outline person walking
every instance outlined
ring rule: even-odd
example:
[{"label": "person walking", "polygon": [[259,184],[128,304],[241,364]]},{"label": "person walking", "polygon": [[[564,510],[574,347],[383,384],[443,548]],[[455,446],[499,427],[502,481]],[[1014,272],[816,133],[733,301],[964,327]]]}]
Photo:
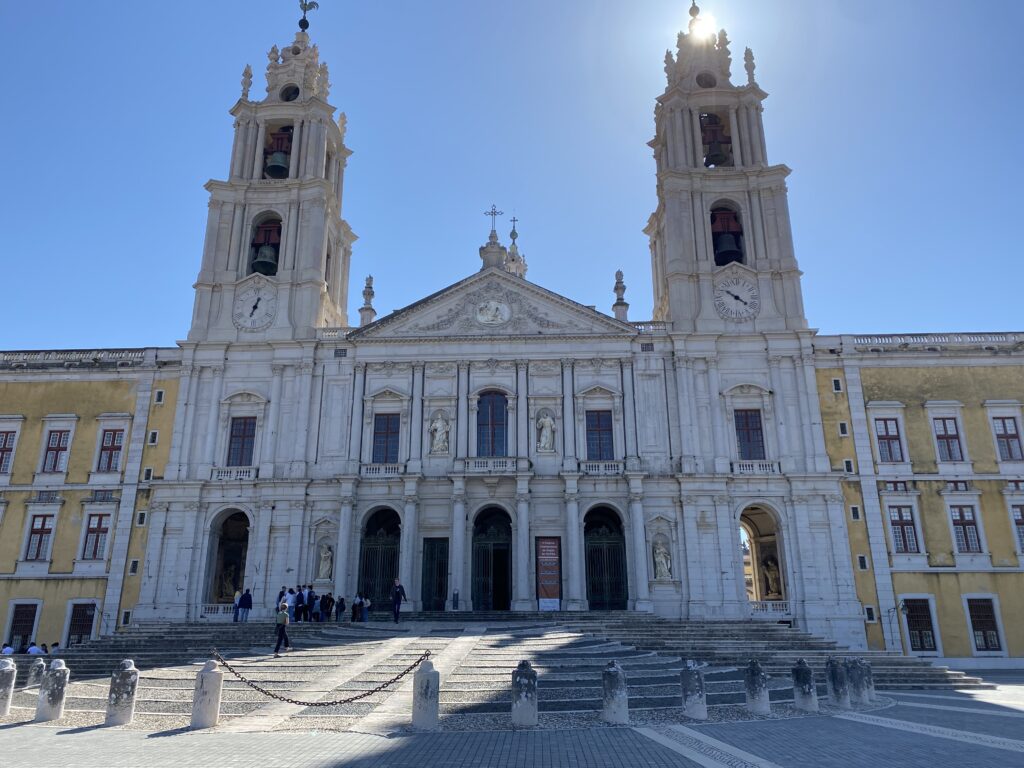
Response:
[{"label": "person walking", "polygon": [[277,641],[274,652],[274,657],[279,657],[282,644],[287,652],[292,650],[287,633],[287,627],[289,623],[289,608],[287,604],[283,602],[279,605],[279,609],[276,619]]},{"label": "person walking", "polygon": [[239,606],[238,610],[239,616],[239,621],[243,623],[247,623],[250,612],[253,606],[252,596],[249,588],[245,590],[244,594],[239,599]]},{"label": "person walking", "polygon": [[408,600],[404,587],[401,583],[399,578],[395,578],[392,590],[392,603],[394,622],[399,624],[400,611],[403,600]]},{"label": "person walking", "polygon": [[341,622],[343,617],[346,613],[346,604],[344,596],[338,596],[335,608],[335,618],[336,622]]},{"label": "person walking", "polygon": [[360,620],[361,614],[362,602],[363,598],[361,593],[357,593],[356,597],[353,600],[351,612],[351,621],[354,623]]},{"label": "person walking", "polygon": [[237,623],[239,620],[240,600],[242,593],[240,589],[236,589],[234,594],[233,601],[233,622]]},{"label": "person walking", "polygon": [[294,614],[296,623],[302,623],[304,619],[306,607],[305,602],[305,585],[299,585],[297,588],[295,598],[295,607]]}]

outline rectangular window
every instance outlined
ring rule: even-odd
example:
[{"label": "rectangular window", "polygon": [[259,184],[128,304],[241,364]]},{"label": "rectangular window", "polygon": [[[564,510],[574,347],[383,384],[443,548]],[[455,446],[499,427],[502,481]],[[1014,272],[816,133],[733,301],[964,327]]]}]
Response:
[{"label": "rectangular window", "polygon": [[400,420],[400,414],[376,414],[374,418],[373,449],[372,462],[376,464],[391,463],[397,463],[399,454]]},{"label": "rectangular window", "polygon": [[898,420],[894,418],[875,418],[875,425],[880,463],[896,463],[904,461]]},{"label": "rectangular window", "polygon": [[920,553],[913,516],[913,509],[909,506],[889,506],[890,525],[895,553]]},{"label": "rectangular window", "polygon": [[868,561],[866,555],[857,555],[858,568],[861,570],[868,570]]},{"label": "rectangular window", "polygon": [[1011,509],[1011,515],[1019,551],[1024,553],[1024,505],[1014,505]]},{"label": "rectangular window", "polygon": [[837,378],[832,378],[832,387],[834,392],[842,392],[842,384],[841,380]]},{"label": "rectangular window", "polygon": [[89,514],[87,522],[87,528],[82,558],[84,560],[99,560],[104,557],[106,541],[109,531],[110,514]]},{"label": "rectangular window", "polygon": [[950,508],[957,550],[961,553],[982,553],[975,511],[973,506],[963,506],[957,505]]},{"label": "rectangular window", "polygon": [[120,429],[110,429],[102,432],[99,460],[97,467],[97,472],[115,472],[119,470],[121,454],[123,444],[124,430]]},{"label": "rectangular window", "polygon": [[763,432],[760,409],[736,409],[734,413],[735,425],[740,459],[754,461],[765,459]]},{"label": "rectangular window", "polygon": [[857,521],[861,519],[861,512],[859,506],[854,505],[850,507],[851,520]]},{"label": "rectangular window", "polygon": [[885,490],[891,492],[908,492],[908,487],[906,481],[885,481],[884,486]]},{"label": "rectangular window", "polygon": [[42,472],[62,472],[66,470],[67,462],[67,453],[70,435],[70,430],[50,430],[48,434]]},{"label": "rectangular window", "polygon": [[144,511],[138,511],[136,519],[136,526],[142,526],[146,525],[147,513]]},{"label": "rectangular window", "polygon": [[129,568],[129,575],[137,575],[139,568],[139,560],[134,559],[130,561]]},{"label": "rectangular window", "polygon": [[24,652],[30,642],[34,640],[35,621],[38,605],[22,603],[14,605],[10,630],[10,642],[16,652]]},{"label": "rectangular window", "polygon": [[161,389],[155,390],[155,404],[163,404],[165,399],[165,391]]},{"label": "rectangular window", "polygon": [[73,604],[69,626],[67,646],[71,646],[79,644],[91,638],[93,630],[96,608],[95,604],[90,603],[86,604]]},{"label": "rectangular window", "polygon": [[158,445],[159,433],[157,430],[153,430],[148,433],[148,437],[147,441],[148,445]]},{"label": "rectangular window", "polygon": [[970,486],[968,481],[948,481],[946,484],[946,491],[962,492],[966,492],[970,490]]},{"label": "rectangular window", "polygon": [[481,395],[478,401],[477,422],[477,455],[481,457],[503,457],[507,455],[507,400],[505,396],[496,392],[491,392]]},{"label": "rectangular window", "polygon": [[993,602],[991,599],[969,598],[967,601],[972,633],[974,637],[976,651],[1001,651],[1001,645]]},{"label": "rectangular window", "polygon": [[31,527],[25,559],[27,561],[36,561],[48,559],[49,544],[53,529],[54,515],[32,515],[31,520]]},{"label": "rectangular window", "polygon": [[876,622],[875,614],[875,610],[873,606],[864,606],[865,614],[865,618],[867,622]]},{"label": "rectangular window", "polygon": [[129,625],[131,618],[131,611],[123,611],[121,623],[123,625]]},{"label": "rectangular window", "polygon": [[0,474],[6,474],[10,473],[13,460],[14,443],[16,435],[15,431],[2,431],[0,434]]},{"label": "rectangular window", "polygon": [[143,481],[151,481],[153,478],[153,469],[150,467],[145,467],[143,471]]},{"label": "rectangular window", "polygon": [[839,422],[838,427],[840,436],[844,437],[849,435],[848,423],[843,421],[844,422]]},{"label": "rectangular window", "polygon": [[937,651],[929,600],[925,599],[907,599],[902,602],[906,610],[906,621],[912,651],[923,652]]},{"label": "rectangular window", "polygon": [[642,352],[653,352],[655,348],[654,343],[648,342],[642,342],[640,346]]},{"label": "rectangular window", "polygon": [[997,443],[1000,461],[1021,461],[1023,457],[1016,417],[997,417],[992,420]]},{"label": "rectangular window", "polygon": [[854,468],[853,461],[847,458],[844,462],[844,471],[847,473],[854,473]]},{"label": "rectangular window", "polygon": [[939,461],[948,462],[959,462],[964,460],[958,430],[957,419],[950,417],[933,418],[934,431],[937,443]]},{"label": "rectangular window", "polygon": [[252,466],[256,426],[256,417],[233,417],[231,423],[228,453],[226,466]]},{"label": "rectangular window", "polygon": [[591,461],[610,460],[614,458],[612,423],[612,416],[611,411],[603,410],[587,410],[586,418],[587,459]]}]

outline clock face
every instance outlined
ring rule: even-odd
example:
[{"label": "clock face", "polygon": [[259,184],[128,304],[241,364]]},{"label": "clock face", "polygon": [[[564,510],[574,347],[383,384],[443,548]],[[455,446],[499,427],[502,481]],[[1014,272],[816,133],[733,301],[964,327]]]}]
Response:
[{"label": "clock face", "polygon": [[236,326],[242,330],[259,330],[268,327],[275,317],[277,297],[273,286],[262,284],[254,284],[245,288],[235,296],[232,318]]},{"label": "clock face", "polygon": [[747,320],[756,316],[760,310],[760,299],[758,290],[755,284],[743,278],[737,277],[731,277],[723,280],[715,286],[714,301],[716,310],[721,317],[728,320],[739,321]]}]

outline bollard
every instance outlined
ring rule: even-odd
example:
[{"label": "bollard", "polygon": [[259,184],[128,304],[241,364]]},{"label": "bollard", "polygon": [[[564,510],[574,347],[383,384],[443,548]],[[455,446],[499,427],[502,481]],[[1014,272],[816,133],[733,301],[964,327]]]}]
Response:
[{"label": "bollard", "polygon": [[826,662],[826,681],[829,699],[833,705],[842,709],[850,709],[850,698],[846,675],[843,665],[834,657],[829,656]]},{"label": "bollard", "polygon": [[414,729],[430,731],[439,730],[439,672],[435,670],[431,661],[427,658],[414,673],[413,694],[412,725]]},{"label": "bollard", "polygon": [[850,700],[851,704],[868,704],[869,702],[867,691],[865,685],[863,663],[859,658],[853,657],[849,657],[845,660],[844,667],[847,677]]},{"label": "bollard", "polygon": [[109,692],[105,724],[109,726],[130,724],[133,720],[139,673],[132,660],[126,659],[121,662],[118,668],[112,674]]},{"label": "bollard", "polygon": [[25,689],[40,686],[43,676],[46,670],[46,664],[43,659],[37,658],[32,662],[26,682]]},{"label": "bollard", "polygon": [[809,667],[804,659],[800,658],[791,670],[792,676],[794,699],[794,705],[796,709],[809,712],[819,712],[819,706],[813,670]]},{"label": "bollard", "polygon": [[511,714],[513,726],[524,727],[533,727],[538,726],[537,674],[528,660],[521,660],[512,674],[512,701]]},{"label": "bollard", "polygon": [[40,687],[35,719],[36,722],[46,722],[60,719],[63,715],[66,693],[70,672],[62,659],[57,659],[52,662],[49,670],[44,673]]},{"label": "bollard", "polygon": [[5,658],[0,661],[0,717],[9,715],[13,696],[15,679],[17,672],[16,667],[11,659]]},{"label": "bollard", "polygon": [[706,720],[708,716],[705,685],[703,675],[699,667],[691,661],[687,661],[686,666],[682,669],[680,674],[684,715],[689,718],[697,720]]},{"label": "bollard", "polygon": [[602,719],[606,722],[614,724],[629,724],[629,716],[628,691],[625,672],[616,661],[612,659],[602,672],[603,694],[603,706]]},{"label": "bollard", "polygon": [[757,659],[752,659],[747,666],[745,673],[746,707],[752,714],[770,715],[770,708],[769,693],[767,685],[767,677]]},{"label": "bollard", "polygon": [[209,659],[197,675],[195,686],[190,728],[194,730],[216,726],[218,722],[223,682],[223,673],[218,670],[216,661]]},{"label": "bollard", "polygon": [[861,659],[861,661],[864,677],[866,694],[868,702],[876,702],[877,698],[873,681],[873,671],[870,663]]}]

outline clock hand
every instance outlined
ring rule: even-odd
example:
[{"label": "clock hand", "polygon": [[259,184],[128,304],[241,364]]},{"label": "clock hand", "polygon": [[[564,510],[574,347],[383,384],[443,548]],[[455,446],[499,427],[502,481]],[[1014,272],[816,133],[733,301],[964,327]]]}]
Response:
[{"label": "clock hand", "polygon": [[730,291],[726,290],[725,292],[733,298],[743,304],[748,306],[748,303],[739,296],[735,294]]},{"label": "clock hand", "polygon": [[254,315],[260,303],[262,297],[258,297],[253,305],[251,309],[250,316],[251,317]]}]

